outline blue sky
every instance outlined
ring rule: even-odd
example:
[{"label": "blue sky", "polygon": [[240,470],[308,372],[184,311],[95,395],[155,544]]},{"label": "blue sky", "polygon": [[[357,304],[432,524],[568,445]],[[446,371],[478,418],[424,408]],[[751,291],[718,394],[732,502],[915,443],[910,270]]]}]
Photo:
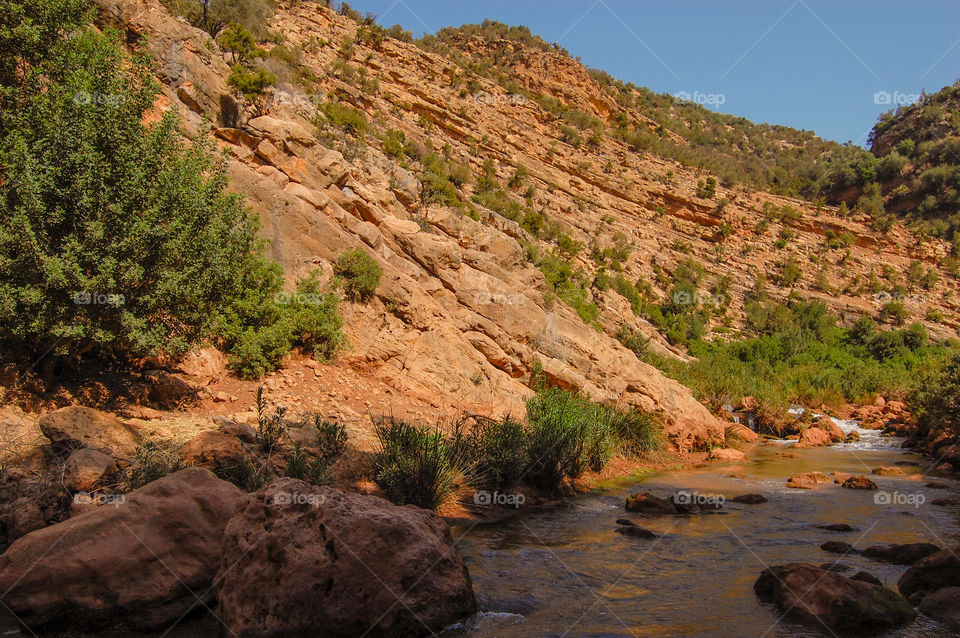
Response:
[{"label": "blue sky", "polygon": [[556,41],[589,66],[604,69],[616,77],[665,93],[685,92],[715,110],[731,113],[759,122],[771,122],[814,131],[826,139],[863,144],[878,115],[899,102],[909,101],[923,89],[933,93],[960,77],[960,0],[673,0],[553,0],[355,0],[349,4],[360,11],[374,13],[385,27],[398,23],[418,36],[441,27],[492,19],[511,24],[524,24],[550,42]]}]

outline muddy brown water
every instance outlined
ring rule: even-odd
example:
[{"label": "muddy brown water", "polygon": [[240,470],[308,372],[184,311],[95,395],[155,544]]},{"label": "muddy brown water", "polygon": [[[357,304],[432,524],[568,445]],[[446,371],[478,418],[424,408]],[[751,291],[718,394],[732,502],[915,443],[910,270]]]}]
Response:
[{"label": "muddy brown water", "polygon": [[[932,506],[929,501],[957,490],[958,483],[944,480],[953,490],[927,489],[923,482],[904,478],[871,476],[882,492],[851,491],[832,484],[813,490],[787,489],[784,482],[793,473],[814,471],[870,474],[871,468],[903,462],[906,474],[924,471],[922,457],[891,446],[899,443],[868,434],[861,444],[797,451],[798,459],[779,456],[786,443],[760,446],[751,463],[734,468],[744,478],[730,478],[731,467],[673,471],[606,491],[586,495],[557,510],[521,513],[506,522],[453,530],[472,574],[482,613],[443,635],[452,637],[495,636],[507,638],[525,636],[749,637],[830,636],[830,631],[790,623],[775,607],[757,600],[752,586],[764,567],[798,560],[818,564],[837,561],[877,576],[891,588],[907,568],[876,562],[852,553],[842,557],[824,552],[819,545],[828,540],[844,540],[859,549],[886,543],[930,542],[942,546],[960,543],[957,509]],[[763,493],[770,501],[756,506],[726,502],[723,513],[673,517],[629,516],[622,507],[627,494],[641,490],[668,497],[680,490],[701,495]],[[879,635],[905,638],[958,635],[921,615],[908,626]],[[615,534],[616,518],[628,517],[659,535],[650,541]],[[816,526],[846,522],[859,530],[847,533],[829,532]],[[890,494],[891,505],[879,494]]]}]

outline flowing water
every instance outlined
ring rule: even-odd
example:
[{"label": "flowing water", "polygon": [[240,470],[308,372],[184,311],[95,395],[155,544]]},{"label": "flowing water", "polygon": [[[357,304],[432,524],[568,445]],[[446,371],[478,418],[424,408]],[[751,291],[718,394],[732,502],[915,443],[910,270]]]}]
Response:
[{"label": "flowing water", "polygon": [[[826,540],[843,540],[860,549],[877,544],[923,542],[946,546],[960,542],[957,509],[930,505],[930,500],[952,494],[960,485],[949,480],[950,490],[926,488],[925,481],[871,475],[880,488],[878,492],[843,489],[831,483],[810,491],[785,488],[786,478],[797,472],[845,472],[870,475],[871,468],[899,463],[907,475],[922,472],[922,458],[899,448],[899,441],[879,437],[879,433],[862,430],[859,443],[795,451],[796,457],[777,455],[790,449],[787,441],[760,446],[749,464],[674,471],[575,499],[560,509],[523,512],[504,522],[453,530],[470,569],[482,612],[462,626],[449,629],[444,636],[544,636],[771,637],[831,635],[825,631],[788,623],[774,607],[758,600],[752,586],[765,566],[797,561],[819,564],[836,561],[875,575],[892,588],[906,568],[884,564],[853,554],[840,557],[819,549]],[[680,490],[703,495],[763,493],[770,501],[756,506],[727,502],[722,513],[656,517],[626,514],[623,507],[626,494],[645,490],[666,498]],[[906,638],[955,635],[922,615],[910,625],[884,635]],[[615,519],[628,517],[659,535],[650,541],[615,534]],[[845,533],[829,532],[816,526],[847,522],[859,531]],[[836,421],[843,431],[857,429],[854,422]]]}]

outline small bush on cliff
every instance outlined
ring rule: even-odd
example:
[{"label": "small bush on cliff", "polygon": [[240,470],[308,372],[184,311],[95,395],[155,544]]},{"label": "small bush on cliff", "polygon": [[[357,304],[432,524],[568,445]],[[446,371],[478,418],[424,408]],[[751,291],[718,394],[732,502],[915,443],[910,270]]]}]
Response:
[{"label": "small bush on cliff", "polygon": [[382,273],[382,269],[379,265],[368,253],[360,248],[346,249],[335,261],[333,265],[334,273],[341,279],[346,297],[352,301],[365,302],[372,298],[379,283]]}]

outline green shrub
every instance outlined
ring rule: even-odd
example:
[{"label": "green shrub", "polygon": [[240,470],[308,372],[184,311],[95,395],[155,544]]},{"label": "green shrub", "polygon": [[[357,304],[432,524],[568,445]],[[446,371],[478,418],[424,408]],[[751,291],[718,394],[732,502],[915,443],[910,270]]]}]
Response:
[{"label": "green shrub", "polygon": [[130,490],[134,490],[158,479],[173,473],[183,468],[183,461],[178,446],[170,442],[147,441],[137,448],[135,462],[130,466],[124,488]]},{"label": "green shrub", "polygon": [[607,407],[602,410],[602,417],[608,419],[610,423],[609,429],[621,447],[629,453],[638,455],[660,450],[664,442],[661,421],[656,415],[630,407],[619,410]]},{"label": "green shrub", "polygon": [[928,432],[933,428],[941,428],[955,436],[960,435],[960,354],[954,354],[941,371],[936,374],[931,382],[919,390],[917,402],[920,414],[918,419],[921,431]]},{"label": "green shrub", "polygon": [[256,434],[257,442],[261,449],[269,453],[273,451],[286,433],[286,427],[284,423],[286,408],[278,405],[272,414],[268,414],[266,401],[263,396],[263,386],[257,388],[254,406],[258,422]]},{"label": "green shrub", "polygon": [[345,426],[335,422],[325,420],[318,414],[314,416],[314,426],[317,431],[317,437],[315,442],[315,446],[318,451],[318,457],[326,462],[329,462],[337,458],[343,453],[347,439],[347,434]]},{"label": "green shrub", "polygon": [[341,278],[346,297],[352,301],[363,302],[370,300],[373,296],[378,285],[383,271],[377,262],[365,250],[358,248],[345,250],[333,263],[333,269],[336,276]]},{"label": "green shrub", "polygon": [[527,434],[523,424],[507,416],[500,420],[476,418],[476,424],[469,434],[470,438],[471,458],[475,464],[475,474],[477,484],[487,489],[501,492],[512,488],[520,481],[527,462]]},{"label": "green shrub", "polygon": [[592,415],[589,401],[560,388],[547,387],[541,389],[526,402],[527,418],[530,430],[527,441],[528,465],[524,479],[537,488],[557,491],[566,477],[579,477],[586,466],[585,448]]},{"label": "green shrub", "polygon": [[569,126],[561,126],[561,140],[569,144],[575,148],[580,148],[583,142],[582,136],[577,129]]},{"label": "green shrub", "polygon": [[453,464],[442,434],[437,430],[414,426],[391,417],[376,424],[376,433],[379,443],[379,450],[375,456],[375,482],[384,490],[388,499],[397,504],[413,504],[423,508],[436,510],[454,494],[465,471]]},{"label": "green shrub", "polygon": [[[250,306],[280,291],[279,268],[265,260],[257,222],[239,196],[229,194],[225,164],[202,137],[185,144],[172,111],[153,124],[144,124],[144,116],[154,105],[159,89],[146,56],[124,54],[117,32],[102,35],[89,28],[83,3],[54,0],[14,32],[0,28],[4,54],[0,69],[0,288],[0,336],[6,348],[29,355],[47,353],[49,362],[95,357],[121,361],[159,353],[180,354],[207,338],[220,341],[228,349],[238,348],[241,329],[270,332],[280,317],[273,307],[263,312]],[[243,316],[243,327],[232,321]]]}]

